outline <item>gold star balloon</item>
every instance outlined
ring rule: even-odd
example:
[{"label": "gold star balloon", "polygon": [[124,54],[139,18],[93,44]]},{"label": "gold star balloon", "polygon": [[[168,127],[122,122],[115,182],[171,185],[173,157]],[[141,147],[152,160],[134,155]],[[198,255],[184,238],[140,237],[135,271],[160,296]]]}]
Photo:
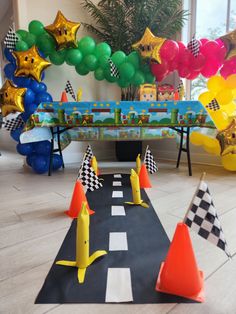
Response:
[{"label": "gold star balloon", "polygon": [[144,34],[140,40],[136,43],[132,45],[133,48],[139,51],[141,56],[145,58],[150,58],[155,60],[156,61],[161,64],[160,50],[166,39],[165,38],[157,37],[153,34],[149,28],[146,28]]},{"label": "gold star balloon", "polygon": [[221,37],[220,38],[224,43],[226,47],[227,51],[226,60],[230,59],[231,58],[236,56],[236,30],[233,31]]},{"label": "gold star balloon", "polygon": [[22,88],[16,87],[10,82],[12,81],[7,80],[4,84],[2,88],[0,89],[1,101],[1,108],[3,117],[4,117],[13,112],[24,112],[24,95],[27,89],[26,88]]},{"label": "gold star balloon", "polygon": [[36,47],[37,46],[32,46],[29,50],[25,51],[14,51],[13,54],[16,59],[17,68],[15,72],[16,77],[17,76],[22,76],[26,77],[30,76],[34,78],[35,80],[40,81],[41,81],[41,77],[42,71],[52,64],[45,59],[41,57]]},{"label": "gold star balloon", "polygon": [[61,11],[58,11],[56,18],[53,23],[53,24],[50,25],[45,27],[45,30],[54,37],[55,41],[56,39],[58,49],[61,49],[67,47],[76,47],[76,34],[81,24],[70,21],[65,18]]},{"label": "gold star balloon", "polygon": [[219,141],[221,148],[221,154],[222,156],[226,155],[230,153],[236,153],[236,119],[235,117],[227,128],[221,131],[217,134],[217,138]]}]

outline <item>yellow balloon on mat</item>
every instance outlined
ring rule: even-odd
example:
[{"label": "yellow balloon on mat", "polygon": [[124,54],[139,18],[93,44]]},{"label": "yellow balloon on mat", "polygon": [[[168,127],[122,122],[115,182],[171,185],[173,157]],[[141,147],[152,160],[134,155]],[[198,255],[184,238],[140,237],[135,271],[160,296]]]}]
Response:
[{"label": "yellow balloon on mat", "polygon": [[207,88],[208,86],[209,91],[215,94],[216,94],[220,91],[225,88],[226,82],[223,77],[219,76],[214,76],[210,78],[207,83]]},{"label": "yellow balloon on mat", "polygon": [[236,154],[228,154],[224,156],[223,155],[221,160],[223,167],[227,170],[232,171],[236,171]]},{"label": "yellow balloon on mat", "polygon": [[222,90],[217,93],[216,97],[215,97],[219,104],[223,106],[224,106],[230,103],[231,101],[232,103],[233,98],[233,94],[231,90],[231,89],[226,88]]},{"label": "yellow balloon on mat", "polygon": [[226,80],[226,87],[232,89],[236,89],[236,74],[233,74],[229,76]]},{"label": "yellow balloon on mat", "polygon": [[200,94],[198,100],[205,106],[209,104],[215,97],[215,94],[208,91],[206,92],[202,92],[204,93]]},{"label": "yellow balloon on mat", "polygon": [[198,146],[203,145],[204,137],[204,135],[200,133],[196,132],[192,132],[190,136],[190,142],[194,145]]}]

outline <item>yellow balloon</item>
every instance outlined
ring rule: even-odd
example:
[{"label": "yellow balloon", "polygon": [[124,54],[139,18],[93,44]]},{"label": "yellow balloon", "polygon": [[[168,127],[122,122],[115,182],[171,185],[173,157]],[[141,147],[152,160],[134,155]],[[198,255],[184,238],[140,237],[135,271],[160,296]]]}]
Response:
[{"label": "yellow balloon", "polygon": [[208,86],[209,91],[215,94],[216,94],[221,91],[221,90],[225,88],[226,84],[226,83],[223,77],[219,76],[214,76],[210,78],[207,83],[207,88]]},{"label": "yellow balloon", "polygon": [[236,154],[228,154],[224,156],[223,155],[221,160],[223,167],[227,170],[232,171],[236,171]]},{"label": "yellow balloon", "polygon": [[200,95],[198,99],[204,106],[208,105],[215,97],[216,96],[212,93],[208,91],[206,92],[205,92],[201,94]]},{"label": "yellow balloon", "polygon": [[231,89],[227,89],[229,88],[225,89],[224,89],[217,93],[216,97],[215,97],[219,104],[223,106],[229,104],[233,99],[233,95]]},{"label": "yellow balloon", "polygon": [[236,103],[233,101],[223,107],[224,112],[230,117],[236,116]]},{"label": "yellow balloon", "polygon": [[204,139],[204,135],[200,133],[196,132],[192,132],[190,136],[190,142],[194,145],[198,146],[203,145]]},{"label": "yellow balloon", "polygon": [[230,89],[236,89],[236,74],[233,74],[229,76],[226,80],[226,87]]},{"label": "yellow balloon", "polygon": [[220,146],[219,142],[216,138],[208,137],[210,136],[205,136],[204,141],[204,148],[206,152],[219,156],[220,156],[221,149]]}]

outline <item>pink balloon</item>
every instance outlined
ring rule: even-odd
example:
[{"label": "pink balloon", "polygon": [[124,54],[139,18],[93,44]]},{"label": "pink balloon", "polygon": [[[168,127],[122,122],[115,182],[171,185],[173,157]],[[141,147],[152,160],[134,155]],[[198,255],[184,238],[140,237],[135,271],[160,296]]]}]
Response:
[{"label": "pink balloon", "polygon": [[200,71],[204,66],[206,61],[206,57],[201,53],[199,53],[199,54],[196,58],[192,55],[191,59],[190,60],[190,66],[191,70],[196,71]]},{"label": "pink balloon", "polygon": [[215,40],[218,44],[220,47],[225,47],[224,42],[219,38]]},{"label": "pink balloon", "polygon": [[185,49],[185,50],[179,53],[179,64],[178,68],[181,68],[184,64],[184,66],[188,66],[190,62],[192,54],[191,53],[189,50]]},{"label": "pink balloon", "polygon": [[177,59],[175,59],[169,62],[169,71],[171,72],[177,69],[178,68],[178,64],[179,64]]},{"label": "pink balloon", "polygon": [[168,64],[164,59],[161,64],[153,63],[151,65],[151,70],[153,74],[156,78],[159,82],[160,81],[168,74]]},{"label": "pink balloon", "polygon": [[178,73],[181,78],[186,78],[189,74],[190,76],[191,71],[187,66],[183,66],[178,69]]},{"label": "pink balloon", "polygon": [[223,66],[220,71],[221,74],[225,79],[232,74],[236,74],[236,57],[231,58],[230,60],[226,60],[223,65]]},{"label": "pink balloon", "polygon": [[179,54],[183,52],[181,51],[185,51],[187,48],[184,44],[184,43],[180,41],[177,41],[177,42],[179,49]]},{"label": "pink balloon", "polygon": [[187,79],[192,80],[193,80],[199,76],[200,72],[201,71],[193,71],[187,76],[186,77]]},{"label": "pink balloon", "polygon": [[179,47],[177,43],[175,41],[171,40],[166,40],[162,46],[160,50],[160,55],[162,60],[166,60],[169,61],[174,59],[178,53],[179,51]]},{"label": "pink balloon", "polygon": [[207,59],[203,68],[201,71],[201,73],[204,77],[208,78],[216,74],[220,66],[217,60],[213,58],[209,59]]},{"label": "pink balloon", "polygon": [[209,41],[203,45],[200,49],[200,51],[203,55],[207,57],[209,56],[213,56],[218,54],[220,49],[220,47],[216,41]]},{"label": "pink balloon", "polygon": [[203,38],[198,41],[200,41],[202,46],[209,41],[207,38]]}]

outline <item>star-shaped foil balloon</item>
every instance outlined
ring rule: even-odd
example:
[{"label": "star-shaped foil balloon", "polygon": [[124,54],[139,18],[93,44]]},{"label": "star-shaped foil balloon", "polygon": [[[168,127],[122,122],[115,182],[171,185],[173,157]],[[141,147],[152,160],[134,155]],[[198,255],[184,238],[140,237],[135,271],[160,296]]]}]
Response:
[{"label": "star-shaped foil balloon", "polygon": [[236,119],[235,117],[227,128],[221,131],[217,134],[217,138],[219,141],[221,148],[221,154],[222,156],[226,155],[230,153],[236,153]]},{"label": "star-shaped foil balloon", "polygon": [[3,117],[4,117],[13,112],[24,112],[24,95],[27,89],[26,88],[22,88],[16,87],[10,82],[12,81],[7,80],[4,84],[2,88],[0,89],[1,103],[1,108]]},{"label": "star-shaped foil balloon", "polygon": [[26,77],[30,76],[37,80],[37,81],[41,81],[41,77],[42,71],[52,64],[45,59],[41,57],[36,47],[37,46],[32,46],[29,50],[25,51],[14,51],[13,54],[16,59],[17,68],[15,72],[16,77],[17,76],[22,76]]},{"label": "star-shaped foil balloon", "polygon": [[153,34],[149,28],[146,28],[144,34],[140,40],[136,43],[132,45],[133,48],[139,51],[140,55],[145,58],[150,58],[156,61],[161,64],[160,50],[166,39],[165,38],[157,37]]},{"label": "star-shaped foil balloon", "polygon": [[50,25],[45,27],[45,29],[49,34],[53,36],[57,43],[58,50],[67,47],[76,47],[76,34],[81,24],[70,21],[65,18],[61,11],[58,11],[56,18],[53,23],[53,24]]},{"label": "star-shaped foil balloon", "polygon": [[236,30],[233,31],[219,38],[224,42],[224,43],[226,47],[227,51],[226,59],[228,60],[229,59],[236,56]]}]

